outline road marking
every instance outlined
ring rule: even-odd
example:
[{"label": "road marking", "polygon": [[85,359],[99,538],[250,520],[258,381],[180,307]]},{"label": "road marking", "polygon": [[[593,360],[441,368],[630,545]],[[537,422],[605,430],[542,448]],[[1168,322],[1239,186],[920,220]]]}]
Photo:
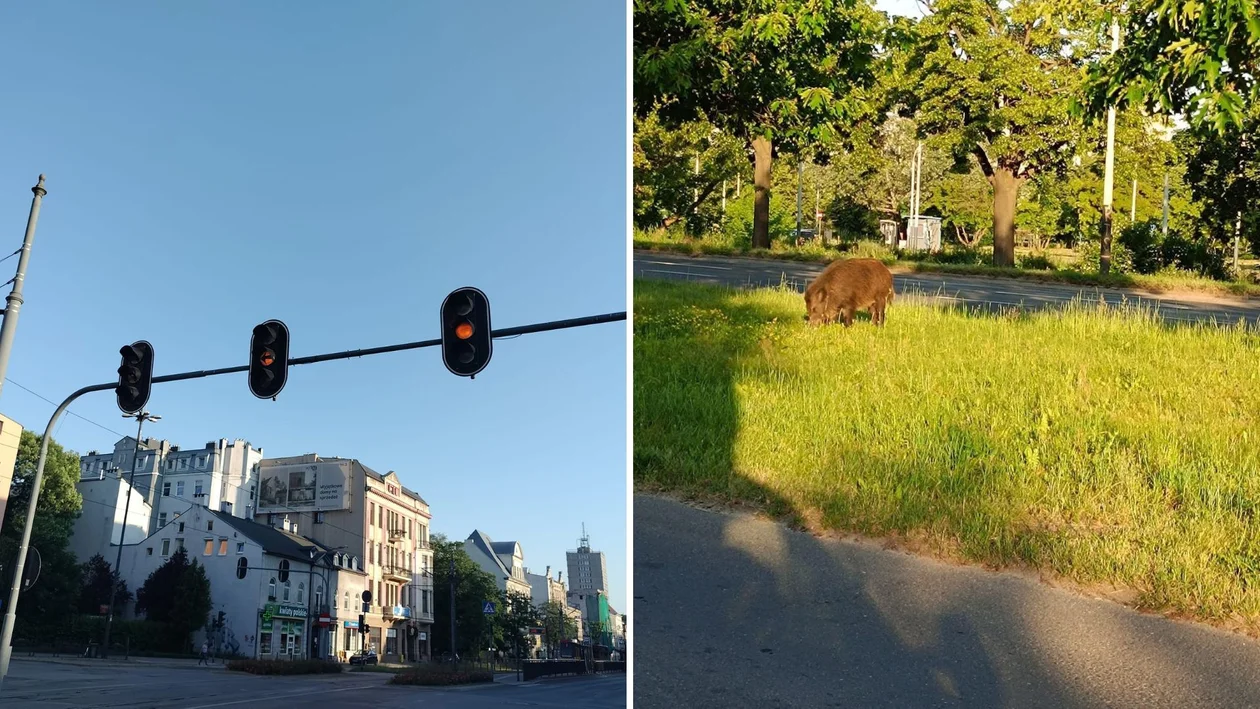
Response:
[{"label": "road marking", "polygon": [[209,704],[197,705],[185,709],[208,709],[212,707],[217,707],[269,701],[291,697],[359,690],[385,686],[381,683],[373,683],[371,684],[359,685],[332,689],[324,688],[316,690],[306,690],[299,692],[291,692],[283,694],[263,695],[255,695],[247,699]]}]

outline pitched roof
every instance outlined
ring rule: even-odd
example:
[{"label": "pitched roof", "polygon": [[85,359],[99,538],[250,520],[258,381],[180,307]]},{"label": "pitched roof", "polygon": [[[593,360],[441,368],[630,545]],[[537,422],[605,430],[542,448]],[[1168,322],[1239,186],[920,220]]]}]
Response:
[{"label": "pitched roof", "polygon": [[[305,537],[277,528],[207,508],[206,511],[258,544],[270,554],[308,563],[311,563],[311,551],[328,551],[327,548]],[[331,561],[326,555],[322,562],[327,565],[331,565]]]},{"label": "pitched roof", "polygon": [[506,576],[511,576],[510,572],[494,550],[495,543],[486,535],[478,530],[474,530],[469,536],[465,543],[471,542],[497,565],[501,571]]}]

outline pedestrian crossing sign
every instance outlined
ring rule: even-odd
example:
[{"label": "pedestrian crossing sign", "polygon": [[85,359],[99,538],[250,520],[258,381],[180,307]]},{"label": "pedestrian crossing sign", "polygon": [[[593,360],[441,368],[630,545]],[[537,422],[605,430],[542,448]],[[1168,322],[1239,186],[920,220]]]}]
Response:
[{"label": "pedestrian crossing sign", "polygon": [[483,613],[487,615],[493,615],[495,612],[495,606],[493,602],[485,601],[483,607]]}]

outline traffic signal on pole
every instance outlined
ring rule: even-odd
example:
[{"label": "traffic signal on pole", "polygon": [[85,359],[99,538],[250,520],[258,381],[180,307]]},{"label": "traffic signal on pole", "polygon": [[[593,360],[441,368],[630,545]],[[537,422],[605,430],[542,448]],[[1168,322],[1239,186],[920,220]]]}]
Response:
[{"label": "traffic signal on pole", "polygon": [[366,633],[367,629],[365,615],[361,614],[359,615],[358,626],[360,634]]},{"label": "traffic signal on pole", "polygon": [[119,379],[116,389],[117,402],[121,411],[128,414],[139,413],[147,403],[150,396],[153,371],[154,349],[148,341],[140,340],[121,348],[122,362],[118,369]]},{"label": "traffic signal on pole", "polygon": [[443,302],[440,311],[442,351],[443,362],[449,371],[459,376],[474,377],[484,369],[490,360],[492,351],[490,308],[487,296],[477,288],[466,287],[452,291]]},{"label": "traffic signal on pole", "polygon": [[287,327],[282,321],[272,319],[260,324],[254,328],[250,344],[249,385],[251,392],[257,397],[264,399],[274,399],[284,387],[287,380],[287,373],[289,354],[289,332]]}]

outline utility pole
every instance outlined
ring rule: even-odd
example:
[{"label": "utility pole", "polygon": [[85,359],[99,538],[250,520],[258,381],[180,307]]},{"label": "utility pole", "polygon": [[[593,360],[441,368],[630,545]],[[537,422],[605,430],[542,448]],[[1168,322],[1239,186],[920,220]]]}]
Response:
[{"label": "utility pole", "polygon": [[22,291],[42,199],[48,193],[44,187],[45,176],[40,174],[37,185],[31,188],[34,195],[31,205],[23,243],[12,290],[6,299],[3,322],[0,326],[0,390],[2,390],[21,306],[23,302]]},{"label": "utility pole", "polygon": [[[137,434],[133,454],[133,463],[128,482],[127,498],[124,505],[124,516],[121,527],[115,564],[112,572],[116,577],[121,578],[120,570],[121,558],[127,525],[132,488],[137,465],[143,426],[145,421],[155,421],[160,420],[160,416],[153,415],[146,411],[142,411],[136,414],[122,414],[128,418],[134,417],[138,422]],[[117,589],[116,583],[111,577],[111,587],[101,657],[108,658],[110,637]]]},{"label": "utility pole", "polygon": [[449,561],[450,606],[450,632],[452,663],[452,668],[456,670],[457,666],[455,634],[456,630],[455,601],[455,590],[456,590],[454,557],[452,556]]},{"label": "utility pole", "polygon": [[1134,223],[1136,219],[1136,204],[1137,188],[1138,184],[1135,176],[1132,183],[1131,211],[1130,216],[1130,224]]},{"label": "utility pole", "polygon": [[[1108,110],[1106,150],[1100,250],[1100,274],[1105,275],[1109,273],[1111,264],[1113,183],[1114,179],[1114,149],[1116,110],[1113,104]],[[1119,20],[1113,19],[1111,27],[1112,41],[1111,47],[1113,56],[1119,49]]]},{"label": "utility pole", "polygon": [[1168,232],[1169,191],[1169,176],[1167,172],[1164,177],[1163,194],[1162,227],[1162,234],[1166,239]]},{"label": "utility pole", "polygon": [[1239,248],[1241,225],[1241,220],[1242,214],[1240,210],[1237,214],[1233,244],[1233,269],[1236,278],[1240,275],[1239,264]]}]

